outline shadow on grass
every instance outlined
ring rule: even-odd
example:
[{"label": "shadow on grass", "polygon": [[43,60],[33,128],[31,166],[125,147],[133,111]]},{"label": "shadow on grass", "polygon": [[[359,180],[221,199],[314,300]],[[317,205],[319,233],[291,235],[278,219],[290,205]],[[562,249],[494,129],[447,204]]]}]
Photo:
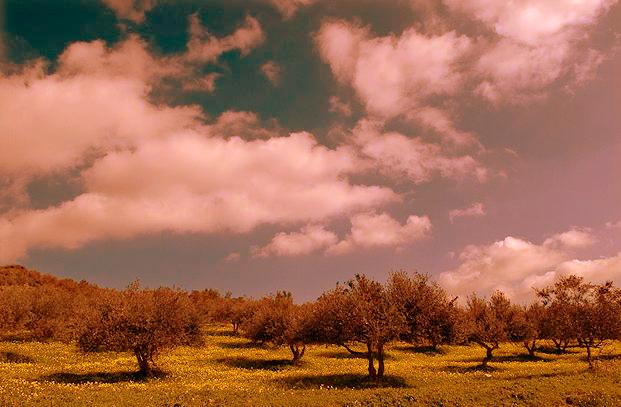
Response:
[{"label": "shadow on grass", "polygon": [[216,360],[219,362],[235,368],[248,369],[272,370],[275,371],[282,370],[291,366],[293,366],[291,359],[255,359],[243,357],[234,357],[230,358],[223,358]]},{"label": "shadow on grass", "polygon": [[425,346],[403,345],[398,346],[394,346],[393,349],[398,351],[409,352],[420,354],[431,355],[429,356],[443,355],[448,352],[440,347],[436,348],[429,346]]},{"label": "shadow on grass", "polygon": [[[491,363],[521,362],[550,362],[554,359],[543,358],[537,355],[533,356],[526,354],[518,354],[516,355],[504,355],[494,356],[490,362]],[[465,359],[462,361],[471,362],[482,362],[483,357],[479,358],[473,358]]]},{"label": "shadow on grass", "polygon": [[[317,353],[317,356],[328,358],[341,359],[366,359],[366,355],[354,355],[350,353],[344,349],[337,349],[333,350],[324,351]],[[384,360],[391,360],[393,357],[388,353],[384,353]]]},{"label": "shadow on grass", "polygon": [[385,376],[379,381],[371,379],[366,375],[354,374],[337,374],[333,375],[313,376],[295,376],[277,380],[293,389],[295,389],[343,388],[360,389],[373,388],[404,388],[408,387],[404,379],[396,376]]},{"label": "shadow on grass", "polygon": [[[616,360],[621,359],[621,354],[598,354],[596,353],[593,357],[594,362],[595,361],[612,361]],[[580,359],[585,362],[587,361],[587,357],[585,356]]]},{"label": "shadow on grass", "polygon": [[219,329],[215,328],[209,328],[209,327],[204,329],[204,331],[205,335],[210,336],[234,337],[240,337],[242,336],[238,333],[234,333],[232,329],[228,330]]},{"label": "shadow on grass", "polygon": [[438,369],[445,372],[454,373],[462,373],[483,372],[487,372],[489,373],[503,370],[489,365],[485,366],[479,364],[471,366],[455,365],[449,365],[445,367]]},{"label": "shadow on grass", "polygon": [[0,352],[0,363],[34,363],[35,361],[31,357],[12,352]]},{"label": "shadow on grass", "polygon": [[576,353],[577,353],[581,352],[575,348],[567,348],[567,349],[563,351],[564,350],[559,351],[556,347],[543,346],[536,349],[536,353],[540,353],[552,355],[568,355]]},{"label": "shadow on grass", "polygon": [[317,354],[317,356],[328,358],[339,359],[366,359],[366,356],[364,356],[354,355],[346,351],[342,350],[334,350],[330,351],[323,351]]},{"label": "shadow on grass", "polygon": [[218,345],[219,346],[226,349],[265,349],[266,347],[264,344],[252,342],[219,342]]},{"label": "shadow on grass", "polygon": [[92,383],[109,383],[132,382],[142,382],[147,381],[150,379],[163,378],[167,376],[163,371],[154,371],[149,377],[139,372],[96,372],[80,374],[72,373],[57,373],[41,377],[39,381],[46,381],[58,383],[79,384],[91,382]]}]

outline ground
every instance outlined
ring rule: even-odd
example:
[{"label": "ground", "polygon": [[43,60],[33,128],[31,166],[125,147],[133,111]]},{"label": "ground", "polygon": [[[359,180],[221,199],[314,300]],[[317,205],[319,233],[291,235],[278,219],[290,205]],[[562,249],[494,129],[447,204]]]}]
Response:
[{"label": "ground", "polygon": [[600,350],[595,370],[588,370],[583,353],[576,350],[566,355],[556,355],[550,352],[539,353],[539,359],[531,360],[524,356],[525,349],[505,343],[497,353],[498,357],[489,370],[476,369],[484,352],[481,348],[464,346],[443,347],[440,354],[415,349],[406,344],[395,344],[388,352],[386,380],[379,386],[365,379],[366,361],[349,356],[345,350],[335,347],[316,346],[309,348],[300,367],[288,364],[289,350],[258,346],[229,333],[228,327],[211,328],[206,346],[199,348],[179,348],[160,357],[157,364],[166,374],[155,379],[143,380],[132,373],[136,368],[135,361],[130,354],[104,353],[83,355],[74,346],[60,343],[0,342],[0,406],[120,406],[205,406],[214,405],[237,406],[368,406],[375,405],[398,406],[420,405],[429,406],[608,406],[621,405],[621,345],[615,344]]}]

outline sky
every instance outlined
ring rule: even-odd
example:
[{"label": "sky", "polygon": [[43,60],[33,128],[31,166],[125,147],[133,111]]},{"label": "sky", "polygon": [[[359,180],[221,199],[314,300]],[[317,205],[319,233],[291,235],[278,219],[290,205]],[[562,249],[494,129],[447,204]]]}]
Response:
[{"label": "sky", "polygon": [[621,3],[615,0],[205,0],[70,0],[64,1],[0,0],[0,264],[20,263],[46,273],[121,288],[137,279],[145,286],[172,285],[187,289],[213,288],[236,295],[260,296],[280,290],[290,290],[299,301],[309,300],[360,272],[384,281],[392,270],[425,272],[453,295],[488,295],[499,289],[518,302],[532,298],[533,288],[546,286],[562,275],[577,274],[589,280],[621,282]]}]

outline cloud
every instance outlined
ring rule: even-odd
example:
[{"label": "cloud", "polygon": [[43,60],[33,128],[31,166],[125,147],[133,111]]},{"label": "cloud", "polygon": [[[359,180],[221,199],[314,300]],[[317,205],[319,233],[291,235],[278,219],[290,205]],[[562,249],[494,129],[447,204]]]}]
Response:
[{"label": "cloud", "polygon": [[[507,2],[486,0],[443,0],[447,8],[443,13],[433,12],[420,24],[414,23],[400,33],[386,36],[375,35],[368,26],[341,20],[326,20],[314,38],[321,57],[330,67],[335,77],[340,83],[351,87],[372,116],[387,119],[408,115],[424,125],[439,123],[435,130],[450,137],[460,133],[451,122],[433,120],[424,110],[416,114],[417,109],[430,108],[441,110],[448,119],[451,103],[458,97],[471,98],[478,97],[497,105],[505,103],[518,104],[546,97],[554,87],[570,91],[592,79],[597,68],[606,57],[607,52],[596,48],[590,35],[592,28],[617,0],[531,0]],[[453,27],[469,26],[468,36],[456,32]],[[438,7],[423,7],[429,12]]]},{"label": "cloud", "polygon": [[488,245],[472,245],[465,248],[459,256],[461,263],[457,268],[440,274],[438,281],[452,293],[466,296],[474,292],[486,296],[497,290],[502,290],[511,298],[521,301],[530,300],[534,294],[533,287],[540,288],[554,282],[560,276],[574,273],[598,281],[610,279],[621,282],[621,272],[613,267],[621,261],[617,257],[594,260],[581,260],[573,259],[575,250],[586,247],[594,242],[595,238],[585,230],[573,229],[563,233],[556,234],[544,240],[543,244],[536,244],[526,240],[510,236]]},{"label": "cloud", "polygon": [[287,135],[286,131],[275,121],[271,120],[266,123],[262,122],[255,112],[229,110],[222,113],[213,123],[206,126],[210,134],[214,134],[225,138],[238,137],[245,140],[264,139],[268,139],[272,137]]},{"label": "cloud", "polygon": [[621,228],[621,220],[616,222],[610,222],[612,221],[606,222],[606,224],[605,225],[607,229],[616,229]]},{"label": "cloud", "polygon": [[[52,73],[47,62],[41,60],[32,62],[11,75],[0,75],[0,103],[5,107],[0,112],[0,139],[0,150],[3,154],[0,163],[0,173],[5,179],[4,188],[13,188],[36,176],[61,172],[80,166],[110,150],[133,147],[143,139],[160,137],[173,131],[204,128],[202,110],[197,106],[185,106],[173,107],[148,101],[149,94],[166,78],[175,78],[181,82],[181,89],[213,92],[219,74],[215,73],[197,77],[192,64],[196,62],[210,62],[224,51],[237,48],[246,53],[262,39],[262,32],[255,19],[247,16],[245,24],[228,37],[218,39],[207,34],[200,26],[197,16],[192,16],[193,33],[187,53],[165,57],[151,54],[146,43],[136,35],[131,35],[111,48],[101,40],[71,43],[61,54]],[[237,128],[249,130],[251,123],[247,119],[237,124]],[[231,113],[220,116],[223,122]],[[217,126],[226,125],[220,121]]]},{"label": "cloud", "polygon": [[265,0],[268,2],[280,12],[285,19],[288,19],[294,16],[298,9],[309,6],[315,3],[320,0]]},{"label": "cloud", "polygon": [[324,226],[316,225],[307,225],[298,232],[286,233],[279,233],[272,239],[270,243],[263,247],[257,247],[253,249],[253,256],[263,258],[273,256],[295,256],[306,255],[326,248],[332,246],[337,243],[338,238],[335,233],[325,229]]},{"label": "cloud", "polygon": [[559,274],[568,275],[573,274],[584,277],[587,281],[595,281],[599,282],[608,281],[614,281],[617,285],[621,284],[621,252],[615,256],[591,260],[572,260],[561,263],[558,268]]},{"label": "cloud", "polygon": [[549,87],[559,80],[565,78],[569,88],[580,85],[593,76],[592,73],[602,61],[602,53],[588,47],[588,30],[617,0],[595,0],[583,1],[561,0],[531,0],[516,2],[496,2],[484,0],[444,0],[451,10],[462,12],[481,22],[495,34],[488,46],[483,47],[482,54],[474,68],[480,77],[481,81],[476,90],[479,95],[495,103],[520,103],[545,96]]},{"label": "cloud", "polygon": [[115,13],[119,19],[123,19],[132,21],[136,23],[142,23],[145,17],[145,13],[152,9],[158,0],[103,0],[103,3]]},{"label": "cloud", "polygon": [[351,229],[347,237],[328,249],[326,254],[337,255],[345,254],[358,249],[370,248],[393,247],[401,250],[403,247],[427,236],[431,230],[432,226],[428,217],[411,215],[407,218],[406,223],[402,225],[396,220],[386,213],[376,213],[371,212],[354,215],[351,219]]},{"label": "cloud", "polygon": [[229,254],[222,260],[227,263],[231,263],[238,262],[241,258],[241,254],[238,252],[233,252]]},{"label": "cloud", "polygon": [[277,86],[280,82],[281,77],[282,73],[282,68],[277,64],[273,61],[268,61],[261,66],[261,71],[265,76],[272,84],[272,85]]},{"label": "cloud", "polygon": [[488,0],[442,0],[452,9],[462,11],[471,15],[486,24],[498,35],[521,43],[536,46],[545,41],[557,41],[559,36],[563,40],[574,31],[594,23],[600,15],[608,9],[617,0],[590,0],[584,1],[562,0],[530,0],[515,2],[499,2]]},{"label": "cloud", "polygon": [[352,109],[351,104],[343,101],[337,96],[331,96],[329,99],[329,111],[349,118],[352,114]]},{"label": "cloud", "polygon": [[384,118],[393,118],[425,103],[425,99],[454,94],[459,88],[462,81],[462,76],[456,66],[471,46],[471,40],[452,31],[438,36],[422,34],[413,29],[408,29],[398,36],[373,37],[369,28],[338,20],[324,22],[315,38],[322,59],[329,64],[336,78],[342,83],[352,86],[370,114]]},{"label": "cloud", "polygon": [[36,248],[57,248],[74,249],[94,241],[106,239],[127,239],[150,233],[246,233],[263,224],[288,224],[319,221],[367,208],[373,208],[398,199],[390,189],[377,186],[355,185],[348,182],[347,175],[356,171],[356,161],[347,150],[331,150],[318,144],[311,135],[304,133],[266,140],[245,141],[239,138],[208,137],[193,131],[180,131],[162,137],[145,140],[132,149],[110,152],[82,174],[85,191],[73,199],[56,206],[40,210],[15,211],[1,219],[0,238],[3,259],[16,259],[25,255],[28,250]]},{"label": "cloud", "polygon": [[57,73],[47,76],[39,64],[25,70],[20,74],[11,76],[0,76],[0,103],[3,107],[0,111],[0,174],[4,177],[32,177],[66,170],[84,164],[89,156],[96,156],[115,148],[130,147],[140,140],[159,137],[173,130],[199,126],[197,119],[202,114],[199,108],[192,106],[180,107],[156,106],[146,100],[149,89],[145,83],[131,76],[102,75],[86,70],[70,75],[66,72],[74,67],[65,64],[64,53]]},{"label": "cloud", "polygon": [[216,80],[223,75],[219,73],[210,73],[204,76],[194,79],[190,79],[183,82],[182,87],[183,91],[195,91],[211,93],[215,92],[216,88]]},{"label": "cloud", "polygon": [[591,246],[596,243],[596,239],[588,229],[572,229],[562,233],[555,234],[548,238],[543,243],[543,247],[564,248],[581,248]]},{"label": "cloud", "polygon": [[130,78],[141,81],[153,87],[161,84],[162,79],[171,78],[178,80],[182,89],[189,91],[206,91],[210,93],[215,90],[215,81],[222,75],[218,73],[203,74],[200,68],[205,65],[214,64],[223,53],[237,49],[243,57],[264,42],[265,36],[258,20],[251,16],[246,16],[243,23],[230,35],[219,38],[211,35],[201,23],[199,15],[194,13],[188,18],[189,26],[189,38],[185,52],[165,56],[153,54],[147,45],[138,35],[132,34],[112,47],[107,47],[104,41],[96,40],[89,42],[76,42],[69,45],[58,59],[58,74],[65,77],[83,74],[101,76]]},{"label": "cloud", "polygon": [[485,209],[483,204],[479,202],[472,205],[466,208],[456,209],[449,211],[449,218],[452,224],[455,219],[462,217],[480,217],[486,215]]},{"label": "cloud", "polygon": [[265,39],[265,35],[257,19],[249,15],[245,19],[242,25],[237,28],[233,33],[226,37],[218,38],[210,34],[207,30],[201,23],[200,18],[198,14],[192,14],[189,18],[189,27],[190,38],[187,45],[187,52],[183,57],[183,59],[191,62],[208,63],[216,61],[219,56],[224,53],[233,50],[238,50],[244,56],[259,45],[263,43]]},{"label": "cloud", "polygon": [[487,172],[485,167],[469,154],[456,154],[445,152],[440,145],[428,143],[417,137],[409,137],[396,132],[383,133],[380,123],[367,120],[362,120],[353,131],[353,138],[352,143],[358,147],[362,155],[370,160],[372,166],[388,177],[404,178],[416,183],[428,182],[434,175],[455,179],[464,179],[470,177],[482,181],[486,180]]}]

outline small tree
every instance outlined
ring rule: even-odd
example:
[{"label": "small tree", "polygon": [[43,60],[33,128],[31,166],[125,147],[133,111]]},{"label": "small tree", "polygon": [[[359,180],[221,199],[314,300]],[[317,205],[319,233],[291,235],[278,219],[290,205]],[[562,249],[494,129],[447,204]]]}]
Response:
[{"label": "small tree", "polygon": [[306,346],[306,340],[304,332],[304,320],[307,307],[294,304],[293,299],[290,293],[279,292],[274,296],[265,297],[258,302],[255,307],[252,316],[245,321],[241,327],[246,337],[257,342],[268,342],[278,346],[287,345],[292,353],[292,363],[295,365],[299,364],[305,352]]},{"label": "small tree", "polygon": [[571,275],[560,279],[554,284],[538,292],[543,303],[550,312],[549,316],[561,316],[561,321],[549,321],[554,326],[556,335],[563,328],[570,331],[563,336],[575,339],[579,347],[585,348],[589,367],[593,368],[592,357],[592,349],[601,347],[608,341],[618,338],[621,333],[621,307],[620,302],[621,294],[610,281],[601,285],[597,285],[585,282],[582,277]]},{"label": "small tree", "polygon": [[489,361],[492,360],[494,350],[498,349],[501,342],[506,341],[509,337],[509,327],[511,322],[514,317],[514,309],[510,302],[502,292],[496,291],[488,300],[472,295],[468,300],[466,314],[468,329],[468,335],[469,341],[476,343],[486,350],[486,355],[482,362],[482,366],[486,367]]},{"label": "small tree", "polygon": [[397,306],[404,318],[407,328],[406,332],[402,335],[402,339],[415,343],[427,342],[434,350],[441,344],[458,342],[461,336],[460,315],[455,303],[456,299],[449,299],[445,291],[435,283],[430,283],[428,276],[416,273],[411,278],[405,272],[398,272],[392,274],[389,280],[388,289],[392,300]]},{"label": "small tree", "polygon": [[217,318],[220,321],[229,321],[232,325],[233,333],[238,334],[239,332],[240,326],[251,318],[254,312],[256,304],[254,300],[250,300],[243,297],[233,298],[229,296],[226,296],[221,304]]},{"label": "small tree", "polygon": [[[355,279],[348,282],[346,286],[337,285],[335,289],[323,294],[317,301],[313,315],[313,329],[309,330],[309,335],[314,341],[322,343],[330,343],[342,346],[353,355],[366,358],[368,362],[368,375],[374,379],[381,379],[385,371],[385,345],[391,341],[396,339],[403,333],[406,328],[404,319],[383,285],[362,275],[356,275]],[[353,350],[352,345],[357,343],[365,346],[365,351]],[[374,366],[377,359],[377,368]]]},{"label": "small tree", "polygon": [[180,345],[196,345],[202,342],[199,316],[185,293],[175,290],[163,288],[155,290],[143,290],[134,284],[122,292],[112,292],[102,293],[99,304],[78,339],[79,346],[83,351],[92,352],[101,350],[123,352],[133,352],[139,365],[139,371],[142,375],[149,376],[153,374],[154,358],[164,350]]},{"label": "small tree", "polygon": [[546,318],[545,309],[541,303],[536,302],[527,306],[514,308],[514,312],[512,320],[510,321],[509,332],[510,339],[514,342],[521,342],[528,352],[530,357],[534,357],[537,344],[538,341],[543,338],[544,332],[545,316]]},{"label": "small tree", "polygon": [[578,300],[585,294],[586,287],[582,285],[582,279],[574,276],[571,276],[562,278],[554,284],[543,289],[537,290],[537,295],[539,299],[544,306],[544,317],[542,325],[543,332],[543,336],[551,341],[559,353],[565,352],[571,343],[576,340],[577,323],[575,315]]}]

